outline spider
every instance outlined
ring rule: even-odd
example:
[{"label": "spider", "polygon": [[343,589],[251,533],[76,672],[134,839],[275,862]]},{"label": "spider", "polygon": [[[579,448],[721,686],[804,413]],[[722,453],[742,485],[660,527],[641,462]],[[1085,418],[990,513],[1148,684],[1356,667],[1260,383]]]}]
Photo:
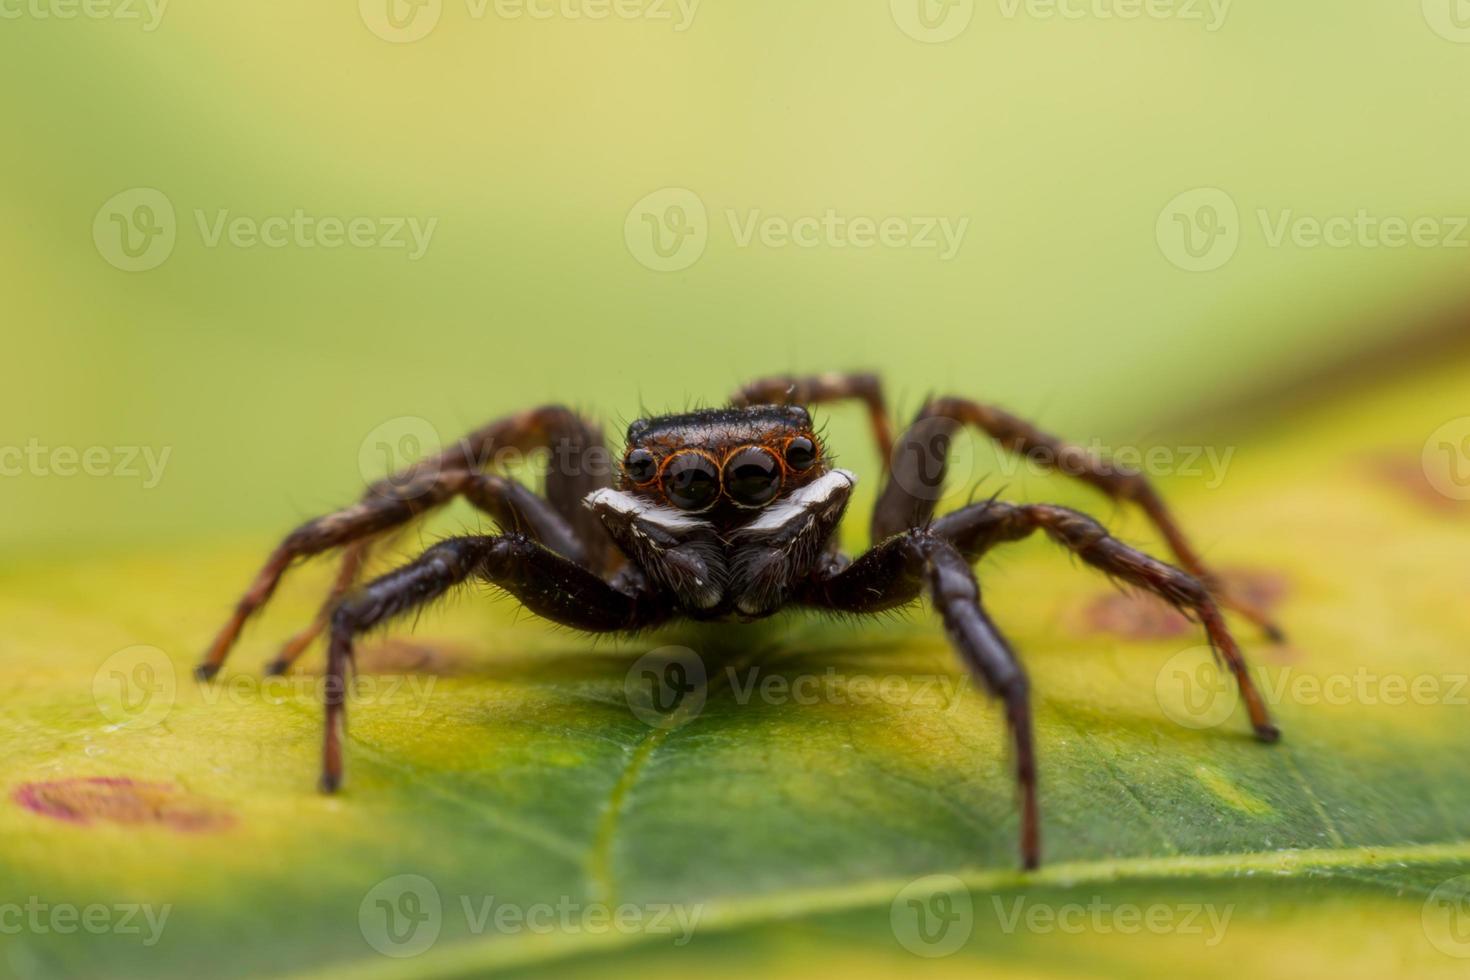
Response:
[{"label": "spider", "polygon": [[[675,619],[755,621],[789,606],[847,614],[878,613],[908,604],[927,592],[955,651],[976,680],[1004,705],[1019,793],[1021,862],[1027,870],[1040,865],[1040,820],[1028,681],[1023,665],[984,609],[972,565],[991,548],[1041,531],[1089,565],[1115,579],[1156,595],[1199,622],[1216,654],[1234,675],[1256,737],[1270,743],[1279,737],[1220,610],[1230,607],[1278,640],[1281,634],[1259,609],[1221,589],[1146,479],[1045,433],[1001,409],[960,398],[931,398],[895,442],[878,377],[858,373],[768,377],[737,390],[728,407],[641,419],[630,424],[620,465],[614,474],[598,427],[565,407],[546,406],[497,420],[367,490],[359,503],[300,525],[273,551],[196,669],[201,681],[215,676],[248,619],[264,605],[293,562],[334,549],[343,549],[335,584],[312,624],[289,640],[267,670],[284,673],[321,632],[329,632],[321,790],[334,793],[341,785],[347,680],[356,636],[476,578],[502,589],[539,616],[574,629],[598,633],[639,631]],[[1180,569],[1116,540],[1095,520],[1068,507],[987,500],[935,517],[952,434],[971,425],[1006,449],[1081,479],[1115,499],[1138,505],[1169,544]],[[839,552],[835,535],[857,477],[831,464],[806,407],[843,400],[864,402],[886,475],[871,521],[871,549],[851,560]],[[354,589],[374,541],[458,496],[510,529],[500,534],[446,538],[416,560]],[[507,475],[485,472],[492,455],[505,448],[557,450],[542,497]]]}]

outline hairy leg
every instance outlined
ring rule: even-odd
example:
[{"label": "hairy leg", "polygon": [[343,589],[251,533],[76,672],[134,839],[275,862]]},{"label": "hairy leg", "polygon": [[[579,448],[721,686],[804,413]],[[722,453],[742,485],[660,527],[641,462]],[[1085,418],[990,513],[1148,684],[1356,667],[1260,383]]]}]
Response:
[{"label": "hairy leg", "polygon": [[1250,676],[1248,666],[1209,589],[1196,578],[1113,538],[1098,521],[1071,509],[1052,505],[1017,505],[995,501],[968,506],[933,522],[932,533],[950,542],[972,563],[997,544],[1021,540],[1039,529],[1088,564],[1110,576],[1156,595],[1201,623],[1214,650],[1233,673],[1257,737],[1265,741],[1276,741],[1280,734]]},{"label": "hairy leg", "polygon": [[[508,528],[524,531],[575,562],[584,560],[585,552],[574,531],[546,502],[515,481],[505,477],[479,474],[463,469],[422,469],[410,480],[377,483],[360,503],[301,525],[274,550],[210,646],[196,672],[203,680],[216,675],[249,618],[268,601],[287,570],[298,560],[369,539],[403,525],[461,494]],[[344,567],[337,584],[350,569]]]},{"label": "hairy leg", "polygon": [[1038,867],[1040,859],[1040,818],[1036,790],[1037,778],[1027,677],[1016,655],[981,605],[979,586],[965,558],[955,546],[929,531],[913,530],[886,540],[835,574],[809,581],[799,598],[805,604],[831,610],[856,613],[876,612],[909,602],[926,588],[944,624],[950,641],[971,673],[1004,703],[1015,754],[1015,772],[1020,798],[1020,855],[1025,869]]},{"label": "hairy leg", "polygon": [[1029,423],[998,408],[959,398],[938,398],[927,403],[909,429],[899,438],[891,476],[874,509],[871,532],[875,542],[908,528],[925,526],[932,517],[939,499],[952,437],[962,426],[974,427],[1008,450],[1094,486],[1114,499],[1139,506],[1168,544],[1181,566],[1219,595],[1221,603],[1257,625],[1273,640],[1280,641],[1284,635],[1264,611],[1240,596],[1230,594],[1206,566],[1157,492],[1142,474],[1117,465],[1044,432]]},{"label": "hairy leg", "polygon": [[322,790],[332,792],[340,785],[342,772],[341,740],[344,727],[348,669],[352,661],[355,637],[401,614],[422,607],[467,580],[478,579],[505,590],[538,616],[575,629],[593,632],[636,630],[666,619],[673,611],[665,599],[653,592],[631,593],[618,590],[593,572],[553,552],[523,534],[452,538],[435,545],[412,563],[376,579],[338,605],[332,616],[325,695],[326,724],[323,751]]}]

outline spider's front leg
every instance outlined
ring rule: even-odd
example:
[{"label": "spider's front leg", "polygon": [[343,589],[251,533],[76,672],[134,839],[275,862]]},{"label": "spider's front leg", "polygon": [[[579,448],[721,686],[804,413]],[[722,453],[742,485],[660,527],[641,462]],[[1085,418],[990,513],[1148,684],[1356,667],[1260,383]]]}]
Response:
[{"label": "spider's front leg", "polygon": [[562,625],[589,632],[629,631],[651,626],[667,618],[673,611],[660,594],[652,591],[622,591],[585,568],[553,552],[523,534],[451,538],[432,547],[412,563],[376,579],[343,601],[332,614],[325,696],[326,719],[321,786],[324,792],[334,792],[342,782],[342,749],[348,670],[352,663],[355,637],[401,614],[423,606],[470,579],[479,579],[506,591],[537,615]]},{"label": "spider's front leg", "polygon": [[1257,738],[1270,743],[1281,737],[1249,673],[1248,666],[1210,590],[1196,578],[1116,539],[1096,520],[1075,510],[1053,505],[1019,505],[992,501],[965,507],[933,522],[933,532],[956,546],[970,563],[976,561],[994,545],[1021,540],[1039,530],[1088,564],[1106,574],[1159,597],[1188,617],[1196,618],[1204,628],[1212,648],[1233,674]]},{"label": "spider's front leg", "polygon": [[[288,641],[269,670],[282,673],[326,625],[330,610],[356,581],[373,542],[460,495],[503,525],[528,533],[562,555],[603,572],[617,556],[610,538],[580,504],[583,496],[608,481],[608,467],[594,456],[603,449],[599,430],[564,407],[547,406],[491,422],[441,452],[371,486],[358,503],[301,525],[281,542],[267,560],[211,644],[196,672],[205,680],[219,671],[248,620],[266,603],[289,568],[297,561],[338,548],[345,548],[335,585],[313,623]],[[526,451],[543,447],[553,449],[554,463],[547,475],[545,501],[509,477],[479,473],[503,449]]]},{"label": "spider's front leg", "polygon": [[1036,869],[1040,860],[1040,820],[1028,680],[1019,659],[981,605],[979,585],[965,557],[953,545],[928,529],[915,529],[893,537],[860,556],[836,574],[811,580],[797,596],[804,605],[850,613],[876,613],[911,602],[926,588],[945,625],[947,635],[967,668],[990,692],[1003,701],[1015,751],[1015,771],[1020,797],[1020,855],[1025,869]]}]

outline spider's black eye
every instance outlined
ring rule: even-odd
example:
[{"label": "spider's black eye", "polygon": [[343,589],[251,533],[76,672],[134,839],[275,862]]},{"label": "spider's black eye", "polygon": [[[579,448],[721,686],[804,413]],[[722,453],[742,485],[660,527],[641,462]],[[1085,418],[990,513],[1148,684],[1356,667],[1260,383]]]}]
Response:
[{"label": "spider's black eye", "polygon": [[629,453],[624,462],[624,471],[634,484],[646,483],[654,478],[657,473],[657,461],[652,453],[644,449],[636,449]]},{"label": "spider's black eye", "polygon": [[787,444],[785,452],[786,461],[794,470],[801,471],[809,469],[816,461],[817,457],[815,443],[806,437],[795,437]]},{"label": "spider's black eye", "polygon": [[703,510],[714,502],[719,493],[719,470],[713,461],[697,452],[683,452],[675,455],[663,469],[662,486],[666,497],[678,508],[691,511]]},{"label": "spider's black eye", "polygon": [[779,461],[770,451],[756,447],[746,447],[735,452],[725,464],[723,479],[725,490],[737,504],[748,507],[759,507],[775,497],[780,488],[782,473]]}]

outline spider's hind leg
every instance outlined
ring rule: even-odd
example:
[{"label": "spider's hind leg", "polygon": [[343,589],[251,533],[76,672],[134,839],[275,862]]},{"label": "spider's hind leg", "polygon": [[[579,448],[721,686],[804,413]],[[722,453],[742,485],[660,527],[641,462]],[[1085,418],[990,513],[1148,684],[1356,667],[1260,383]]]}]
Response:
[{"label": "spider's hind leg", "polygon": [[1116,501],[1135,503],[1167,542],[1179,565],[1218,596],[1220,603],[1259,627],[1271,641],[1282,642],[1284,634],[1267,613],[1248,599],[1225,588],[1196,551],[1158,492],[1143,474],[1121,466],[1082,447],[1064,441],[997,407],[953,397],[930,400],[898,441],[893,460],[893,474],[881,492],[870,529],[875,542],[906,528],[923,526],[933,517],[948,463],[947,455],[952,435],[965,425],[976,429],[1007,450],[1093,486]]}]

